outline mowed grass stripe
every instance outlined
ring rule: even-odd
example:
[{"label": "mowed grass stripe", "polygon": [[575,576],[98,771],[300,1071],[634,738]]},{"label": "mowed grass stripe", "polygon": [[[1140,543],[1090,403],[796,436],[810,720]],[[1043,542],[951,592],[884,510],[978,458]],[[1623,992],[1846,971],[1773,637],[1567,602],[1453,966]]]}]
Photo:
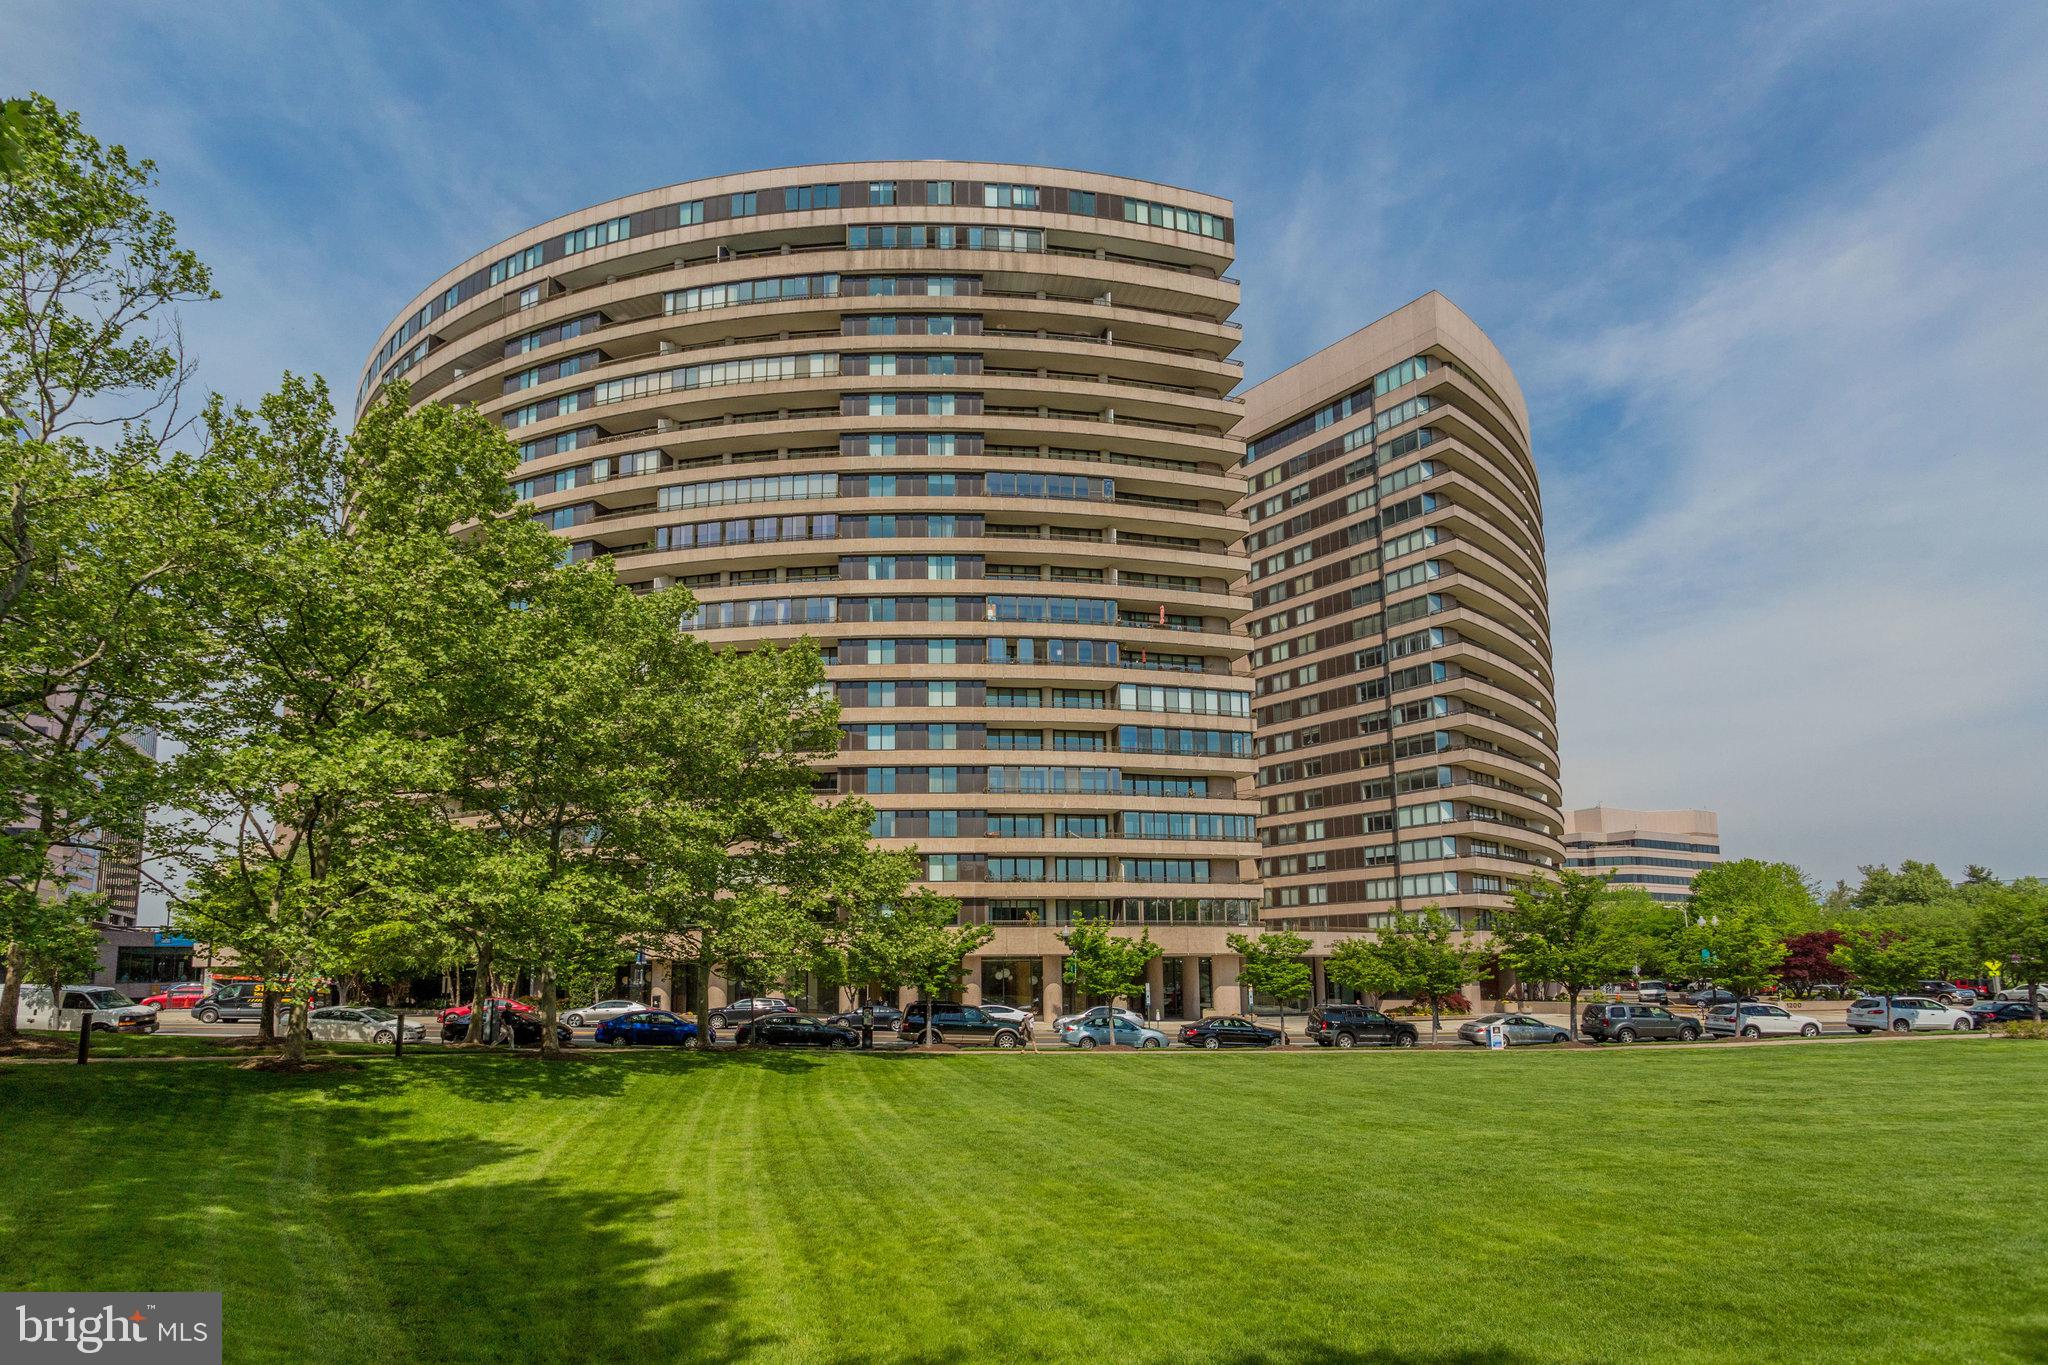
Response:
[{"label": "mowed grass stripe", "polygon": [[[2007,1362],[2048,1355],[2048,1312],[2038,1291],[2048,1244],[2048,1047],[1948,1039],[1860,1046],[1485,1054],[1020,1057],[602,1056],[545,1064],[529,1058],[430,1056],[335,1075],[281,1078],[217,1067],[15,1068],[1,1077],[0,1282],[30,1288],[220,1288],[228,1295],[229,1360],[301,1359],[309,1341],[343,1342],[356,1360],[938,1360],[1851,1360],[1905,1352]],[[191,1253],[138,1261],[105,1255],[107,1231]]]}]

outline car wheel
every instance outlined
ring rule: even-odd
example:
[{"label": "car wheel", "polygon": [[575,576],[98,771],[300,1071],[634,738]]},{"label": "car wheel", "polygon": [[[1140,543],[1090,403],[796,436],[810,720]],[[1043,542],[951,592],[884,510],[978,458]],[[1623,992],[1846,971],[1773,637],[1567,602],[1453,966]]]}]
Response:
[{"label": "car wheel", "polygon": [[1337,1047],[1358,1047],[1358,1039],[1347,1033],[1339,1033],[1337,1037]]},{"label": "car wheel", "polygon": [[1967,1020],[1958,1020],[1953,1026],[1953,1031],[1969,1031],[1972,1027],[1971,1023]]},{"label": "car wheel", "polygon": [[395,1034],[390,1030],[379,1030],[374,1036],[373,1040],[376,1044],[385,1045],[392,1044],[395,1040]]},{"label": "car wheel", "polygon": [[1094,1049],[1097,1045],[1096,1040],[1091,1037],[1083,1036],[1078,1045],[1081,1049],[1085,1050]]},{"label": "car wheel", "polygon": [[996,1034],[994,1040],[994,1044],[998,1049],[1009,1050],[1017,1048],[1022,1040],[1013,1032],[1003,1031]]},{"label": "car wheel", "polygon": [[1911,1031],[1911,1021],[1906,1019],[1895,1019],[1890,1026],[1892,1031],[1902,1033]]},{"label": "car wheel", "polygon": [[1801,1026],[1800,1033],[1802,1037],[1809,1038],[1819,1037],[1821,1030],[1819,1025],[1811,1023]]},{"label": "car wheel", "polygon": [[1419,1038],[1416,1034],[1404,1032],[1397,1033],[1393,1040],[1393,1046],[1397,1048],[1414,1048],[1418,1046]]},{"label": "car wheel", "polygon": [[1159,1048],[1163,1045],[1156,1039],[1145,1039],[1140,1042],[1141,1049],[1155,1049]]},{"label": "car wheel", "polygon": [[571,1014],[566,1017],[565,1022],[572,1028],[581,1028],[583,1025],[583,1017],[579,1014]]},{"label": "car wheel", "polygon": [[1866,1035],[1872,1032],[1871,1027],[1857,1026],[1853,1030],[1860,1035]]},{"label": "car wheel", "polygon": [[1212,1035],[1205,1038],[1201,1045],[1206,1050],[1219,1050],[1221,1046],[1219,1039]]},{"label": "car wheel", "polygon": [[1622,1043],[1633,1043],[1637,1036],[1633,1028],[1623,1027],[1615,1033],[1616,1040]]},{"label": "car wheel", "polygon": [[210,1024],[219,1022],[220,1016],[218,1011],[211,1007],[200,1010],[196,1017],[202,1022]]},{"label": "car wheel", "polygon": [[630,1038],[624,1033],[618,1033],[609,1038],[608,1044],[613,1047],[624,1047],[630,1045]]},{"label": "car wheel", "polygon": [[1761,1036],[1760,1028],[1753,1026],[1745,1026],[1741,1031],[1741,1036],[1746,1039],[1759,1039]]},{"label": "car wheel", "polygon": [[726,1027],[726,1022],[725,1018],[722,1014],[714,1013],[709,1017],[708,1022],[710,1028],[715,1031],[721,1030]]},{"label": "car wheel", "polygon": [[1679,1041],[1690,1043],[1698,1040],[1701,1035],[1697,1028],[1688,1025],[1681,1028],[1677,1036]]},{"label": "car wheel", "polygon": [[1552,1036],[1552,1043],[1562,1044],[1570,1041],[1570,1036],[1565,1033],[1557,1033]]}]

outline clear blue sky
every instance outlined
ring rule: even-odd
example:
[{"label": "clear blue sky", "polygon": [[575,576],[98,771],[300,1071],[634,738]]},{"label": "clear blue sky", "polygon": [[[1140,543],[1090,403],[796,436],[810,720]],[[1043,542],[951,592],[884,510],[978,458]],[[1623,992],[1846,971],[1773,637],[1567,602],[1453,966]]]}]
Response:
[{"label": "clear blue sky", "polygon": [[1492,332],[1528,390],[1546,491],[1567,795],[1571,802],[1718,808],[1730,853],[1790,858],[1824,879],[1906,856],[2048,873],[2048,448],[2048,8],[2038,4],[1804,5],[740,4],[135,4],[13,0],[0,15],[0,91],[42,90],[162,167],[160,201],[216,270],[225,298],[186,317],[205,384],[251,401],[285,368],[325,373],[342,393],[390,316],[433,276],[505,234],[606,197],[702,175],[810,161],[929,156],[1074,165],[1186,184],[1237,200],[1248,375],[1257,379],[1434,287]]}]

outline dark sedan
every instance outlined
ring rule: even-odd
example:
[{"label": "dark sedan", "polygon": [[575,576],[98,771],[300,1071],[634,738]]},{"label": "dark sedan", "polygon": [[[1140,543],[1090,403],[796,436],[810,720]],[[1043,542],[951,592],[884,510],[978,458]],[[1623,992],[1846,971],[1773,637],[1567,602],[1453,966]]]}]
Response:
[{"label": "dark sedan", "polygon": [[736,1031],[735,1040],[740,1045],[756,1044],[774,1047],[852,1048],[859,1046],[860,1036],[857,1031],[833,1023],[805,1017],[771,1016],[742,1026]]},{"label": "dark sedan", "polygon": [[[893,1030],[900,1024],[904,1013],[894,1005],[876,1004],[872,1007],[873,1027],[878,1030]],[[862,1010],[856,1009],[832,1016],[827,1022],[839,1026],[858,1030],[862,1025]]]},{"label": "dark sedan", "polygon": [[[537,1047],[541,1045],[544,1025],[539,1013],[508,1011],[499,1014],[496,1046]],[[466,1041],[470,1022],[469,1016],[464,1015],[448,1017],[442,1024],[441,1035],[445,1043],[460,1043]],[[566,1025],[556,1024],[557,1041],[565,1047],[572,1043],[573,1033]]]},{"label": "dark sedan", "polygon": [[2034,1017],[2032,1007],[2024,1002],[2010,1001],[1982,1003],[1971,1006],[1967,1010],[1974,1028],[1981,1029],[2002,1023],[2030,1020]]},{"label": "dark sedan", "polygon": [[598,1044],[617,1047],[632,1046],[682,1046],[692,1044],[698,1036],[697,1024],[672,1012],[661,1010],[640,1010],[606,1020],[597,1027],[594,1038]]},{"label": "dark sedan", "polygon": [[[1717,987],[1695,991],[1685,997],[1686,1003],[1698,1008],[1707,1008],[1713,1005],[1737,1003],[1737,997],[1735,993],[1725,988]],[[1741,1003],[1757,1003],[1757,996],[1745,994],[1740,997]]]},{"label": "dark sedan", "polygon": [[1235,1015],[1205,1019],[1183,1026],[1178,1033],[1181,1045],[1212,1050],[1230,1047],[1270,1047],[1281,1041],[1280,1032]]}]

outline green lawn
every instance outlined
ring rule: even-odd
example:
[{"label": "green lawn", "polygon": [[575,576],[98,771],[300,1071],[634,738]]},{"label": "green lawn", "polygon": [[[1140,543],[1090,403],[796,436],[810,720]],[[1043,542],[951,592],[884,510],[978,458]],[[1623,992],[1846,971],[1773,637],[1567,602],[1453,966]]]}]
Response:
[{"label": "green lawn", "polygon": [[217,1064],[0,1067],[0,1286],[37,1289],[223,1289],[228,1360],[666,1362],[671,1360],[1422,1362],[2043,1360],[2048,1344],[2048,1045],[1936,1039],[1823,1045],[1544,1053],[880,1057],[599,1055],[548,1065],[527,1057],[425,1054],[345,1072],[286,1078]]}]

